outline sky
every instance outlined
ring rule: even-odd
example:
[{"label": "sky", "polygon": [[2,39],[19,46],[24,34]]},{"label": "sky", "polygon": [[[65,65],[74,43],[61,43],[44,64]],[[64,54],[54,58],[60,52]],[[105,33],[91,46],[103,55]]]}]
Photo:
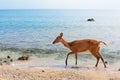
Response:
[{"label": "sky", "polygon": [[120,9],[120,0],[0,0],[0,9]]}]

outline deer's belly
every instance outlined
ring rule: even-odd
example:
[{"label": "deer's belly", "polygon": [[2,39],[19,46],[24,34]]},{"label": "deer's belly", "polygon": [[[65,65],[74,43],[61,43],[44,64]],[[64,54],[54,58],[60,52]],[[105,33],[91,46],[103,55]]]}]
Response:
[{"label": "deer's belly", "polygon": [[89,46],[74,46],[70,48],[72,49],[71,50],[74,52],[84,52],[89,50]]}]

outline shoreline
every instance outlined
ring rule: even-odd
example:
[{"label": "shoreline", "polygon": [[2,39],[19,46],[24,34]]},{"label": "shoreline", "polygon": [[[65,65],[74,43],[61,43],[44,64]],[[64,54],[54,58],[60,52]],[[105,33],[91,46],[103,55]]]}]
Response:
[{"label": "shoreline", "polygon": [[[96,59],[90,54],[80,54],[78,61],[78,65],[76,67],[74,64],[75,62],[74,55],[69,56],[68,65],[69,66],[65,67],[65,63],[64,63],[66,56],[67,53],[63,52],[57,52],[57,53],[53,51],[47,52],[50,50],[46,50],[46,52],[45,52],[42,50],[36,50],[36,49],[32,51],[32,50],[25,49],[25,50],[23,49],[22,53],[28,54],[31,55],[29,60],[27,61],[18,61],[17,58],[18,57],[22,55],[20,52],[21,51],[17,51],[11,50],[11,52],[8,48],[8,50],[4,50],[0,52],[3,56],[5,56],[9,54],[14,60],[10,65],[4,64],[1,66],[0,67],[0,80],[23,80],[21,79],[28,80],[120,80],[120,71],[117,69],[120,69],[120,65],[118,60],[119,56],[116,58],[115,56],[109,55],[107,54],[103,55],[108,62],[107,67],[108,68],[104,68],[103,64],[100,59],[100,61],[97,68],[94,67],[95,63],[96,63]],[[40,52],[43,51],[44,53]],[[36,51],[35,53],[33,52]],[[117,59],[117,63],[116,61]]]}]

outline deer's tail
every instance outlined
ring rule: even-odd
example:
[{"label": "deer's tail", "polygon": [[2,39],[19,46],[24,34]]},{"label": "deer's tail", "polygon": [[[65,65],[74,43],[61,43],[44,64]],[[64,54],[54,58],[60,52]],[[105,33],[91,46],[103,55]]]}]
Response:
[{"label": "deer's tail", "polygon": [[108,46],[108,44],[102,41],[99,42],[102,43],[107,46]]}]

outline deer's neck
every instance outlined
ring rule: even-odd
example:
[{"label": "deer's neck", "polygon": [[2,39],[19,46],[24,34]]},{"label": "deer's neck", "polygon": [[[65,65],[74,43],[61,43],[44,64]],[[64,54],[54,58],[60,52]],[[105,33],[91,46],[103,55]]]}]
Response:
[{"label": "deer's neck", "polygon": [[69,42],[65,41],[62,37],[61,43],[66,47],[70,49]]}]

